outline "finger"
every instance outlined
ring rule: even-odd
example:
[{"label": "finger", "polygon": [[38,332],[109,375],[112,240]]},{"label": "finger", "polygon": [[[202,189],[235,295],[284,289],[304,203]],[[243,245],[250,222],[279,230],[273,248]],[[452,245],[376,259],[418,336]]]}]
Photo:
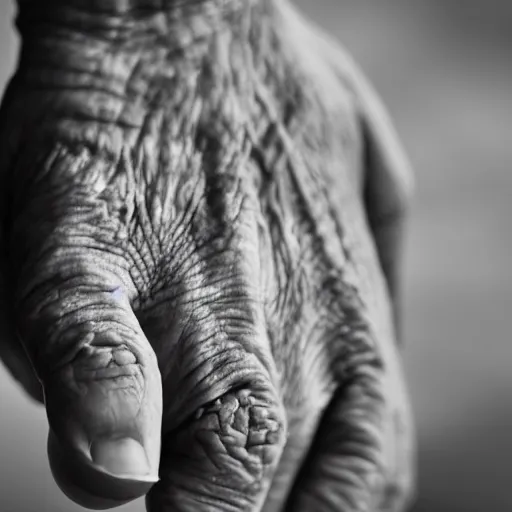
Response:
[{"label": "finger", "polygon": [[260,378],[256,375],[250,378],[242,388],[236,386],[216,400],[199,409],[186,425],[176,431],[168,433],[164,439],[160,473],[160,482],[152,488],[147,498],[148,512],[209,511],[260,511],[265,499],[286,439],[286,428],[284,411],[266,377]]},{"label": "finger", "polygon": [[411,422],[399,368],[394,367],[383,370],[382,363],[374,358],[370,359],[350,374],[333,398],[325,413],[307,459],[295,484],[286,509],[299,512],[314,510],[318,512],[340,510],[347,512],[362,510],[397,511],[405,510],[412,490],[412,441]]},{"label": "finger", "polygon": [[162,396],[160,376],[155,356],[131,308],[124,283],[113,274],[106,272],[98,259],[86,251],[76,260],[76,252],[61,248],[58,263],[46,261],[45,273],[37,272],[38,287],[29,286],[21,290],[17,311],[19,329],[37,373],[43,384],[45,401],[50,428],[48,447],[51,468],[58,485],[72,499],[85,507],[100,509],[116,506],[144,495],[157,480],[159,462]]}]

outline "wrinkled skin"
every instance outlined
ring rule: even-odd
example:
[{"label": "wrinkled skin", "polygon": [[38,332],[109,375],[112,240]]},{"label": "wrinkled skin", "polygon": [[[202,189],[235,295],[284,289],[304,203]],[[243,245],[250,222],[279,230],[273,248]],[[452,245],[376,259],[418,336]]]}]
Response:
[{"label": "wrinkled skin", "polygon": [[35,399],[45,402],[50,428],[48,447],[51,468],[60,487],[74,500],[89,508],[110,508],[146,494],[148,511],[404,511],[410,498],[414,478],[413,433],[397,345],[401,231],[410,192],[409,170],[390,123],[371,87],[342,49],[306,21],[284,0],[46,0],[20,0],[18,26],[23,44],[18,68],[3,99],[0,115],[2,358],[14,376]]}]

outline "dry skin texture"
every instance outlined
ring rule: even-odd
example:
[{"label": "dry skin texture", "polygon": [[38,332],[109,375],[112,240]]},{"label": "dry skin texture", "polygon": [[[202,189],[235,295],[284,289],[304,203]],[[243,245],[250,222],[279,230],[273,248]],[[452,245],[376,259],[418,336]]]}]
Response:
[{"label": "dry skin texture", "polygon": [[305,21],[285,0],[112,0],[101,2],[20,0],[19,28],[23,42],[19,67],[3,100],[0,121],[0,185],[3,321],[13,335],[0,347],[3,360],[31,395],[45,401],[50,425],[49,457],[56,480],[69,497],[93,509],[115,506],[147,493],[149,511],[402,511],[409,498],[413,477],[412,428],[396,342],[401,230],[410,192],[409,169],[386,115],[372,89],[343,50]]}]

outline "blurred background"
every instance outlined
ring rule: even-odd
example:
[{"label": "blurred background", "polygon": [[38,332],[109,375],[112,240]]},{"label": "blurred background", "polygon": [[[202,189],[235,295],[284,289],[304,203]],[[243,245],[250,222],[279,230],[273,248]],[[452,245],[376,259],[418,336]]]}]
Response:
[{"label": "blurred background", "polygon": [[[428,0],[295,0],[317,22],[341,40],[364,69],[386,103],[415,168],[417,188],[407,248],[406,339],[406,364],[419,434],[419,476],[418,497],[414,512],[479,512],[512,510],[509,470],[512,456],[512,345],[510,338],[512,311],[512,64],[512,2],[508,0]],[[64,498],[53,482],[46,458],[46,420],[44,411],[31,403],[0,368],[0,511],[5,512],[77,512],[83,510]],[[13,1],[0,0],[0,91],[4,86],[15,65],[18,41],[12,26]],[[119,510],[126,512],[143,512],[141,500]]]}]

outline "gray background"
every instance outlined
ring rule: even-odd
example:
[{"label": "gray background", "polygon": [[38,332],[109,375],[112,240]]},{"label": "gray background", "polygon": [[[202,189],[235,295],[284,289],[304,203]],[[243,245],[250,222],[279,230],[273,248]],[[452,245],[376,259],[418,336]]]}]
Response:
[{"label": "gray background", "polygon": [[[512,46],[512,2],[508,0],[428,0],[302,0],[297,2],[317,21],[341,39],[369,75],[390,110],[416,170],[418,188],[407,249],[406,362],[418,426],[420,446],[419,498],[414,512],[493,511],[512,510],[512,494],[509,489],[512,448],[512,347],[510,336],[512,309],[511,237],[512,147],[512,67],[510,58]],[[15,386],[0,367],[0,511],[5,512],[70,512],[82,510],[67,500],[56,487],[49,472],[45,451],[47,427],[44,411],[31,403]],[[0,0],[0,90],[14,67],[18,43],[11,24],[14,8],[8,0]],[[140,501],[119,510],[135,512],[144,510]]]}]

